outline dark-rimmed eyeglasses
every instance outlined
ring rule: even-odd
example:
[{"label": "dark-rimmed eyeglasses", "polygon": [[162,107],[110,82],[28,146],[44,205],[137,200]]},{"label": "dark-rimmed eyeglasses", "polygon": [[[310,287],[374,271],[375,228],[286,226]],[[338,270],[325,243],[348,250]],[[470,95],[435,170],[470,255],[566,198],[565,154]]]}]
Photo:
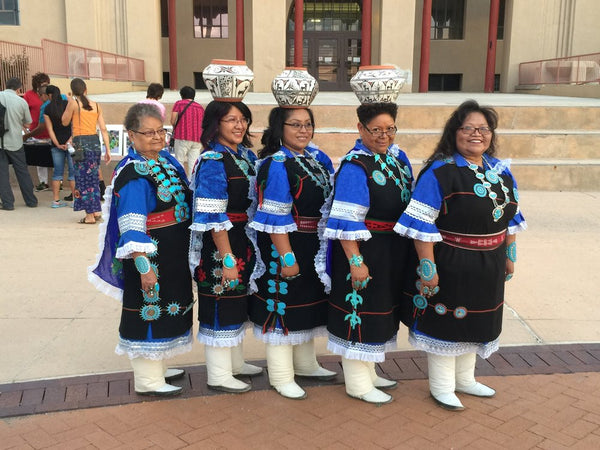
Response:
[{"label": "dark-rimmed eyeglasses", "polygon": [[391,127],[384,130],[377,128],[370,129],[365,125],[363,123],[363,126],[367,132],[368,132],[375,137],[381,138],[385,135],[389,137],[394,137],[397,132],[397,127]]},{"label": "dark-rimmed eyeglasses", "polygon": [[464,135],[471,135],[475,133],[476,131],[480,133],[482,136],[486,136],[491,134],[493,130],[489,127],[486,126],[480,127],[464,126],[459,128]]},{"label": "dark-rimmed eyeglasses", "polygon": [[134,133],[142,135],[148,138],[152,138],[155,136],[157,136],[161,138],[165,136],[167,132],[168,131],[164,128],[157,130],[145,131],[143,132],[135,130],[129,130]]},{"label": "dark-rimmed eyeglasses", "polygon": [[299,131],[303,128],[304,128],[308,131],[312,131],[314,127],[315,126],[311,123],[307,123],[305,124],[296,122],[294,123],[288,123],[284,122],[284,125],[290,126],[294,131]]}]

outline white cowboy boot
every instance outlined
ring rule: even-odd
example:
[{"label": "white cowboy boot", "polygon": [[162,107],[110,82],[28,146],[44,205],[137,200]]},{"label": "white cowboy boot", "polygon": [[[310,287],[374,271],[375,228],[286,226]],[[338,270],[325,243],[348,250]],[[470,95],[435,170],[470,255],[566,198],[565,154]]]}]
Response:
[{"label": "white cowboy boot", "polygon": [[241,342],[239,345],[231,348],[232,370],[232,375],[241,375],[252,376],[261,374],[263,372],[263,368],[255,365],[250,364],[245,362],[243,355],[243,345]]},{"label": "white cowboy boot", "polygon": [[314,340],[311,340],[302,344],[296,345],[293,346],[293,363],[294,371],[297,376],[306,377],[326,381],[330,380],[336,377],[337,373],[326,369],[320,366],[317,361],[314,344]]},{"label": "white cowboy boot", "polygon": [[168,382],[182,378],[185,374],[185,370],[181,369],[172,368],[168,368],[167,364],[165,360],[162,360],[165,381]]},{"label": "white cowboy boot", "polygon": [[454,392],[455,388],[455,356],[442,356],[428,353],[429,386],[431,394],[435,401],[443,408],[449,410],[456,411],[464,409],[464,407]]},{"label": "white cowboy boot", "polygon": [[233,377],[232,372],[231,347],[218,347],[205,345],[205,350],[207,373],[207,384],[209,388],[216,390],[232,393],[241,393],[249,391],[251,386]]},{"label": "white cowboy boot", "polygon": [[456,357],[455,378],[456,376],[456,392],[458,392],[481,397],[491,397],[495,395],[495,390],[475,380],[474,374],[476,362],[476,353],[468,353]]},{"label": "white cowboy boot", "polygon": [[371,379],[373,383],[374,387],[386,390],[391,389],[395,389],[399,383],[393,380],[386,379],[377,375],[375,368],[375,362],[368,362],[369,371]]},{"label": "white cowboy boot", "polygon": [[141,395],[148,395],[163,396],[176,395],[181,393],[182,387],[173,386],[165,382],[163,363],[161,360],[152,360],[139,357],[130,360],[134,374],[134,386],[135,392]]},{"label": "white cowboy boot", "polygon": [[368,363],[358,360],[347,359],[342,356],[342,364],[344,375],[346,392],[351,397],[359,399],[369,403],[378,404],[390,403],[393,399],[390,395],[377,389],[373,384]]},{"label": "white cowboy boot", "polygon": [[266,352],[267,366],[270,384],[274,387],[279,394],[287,398],[300,400],[306,398],[307,394],[294,380],[293,349],[293,345],[278,345],[266,344]]}]

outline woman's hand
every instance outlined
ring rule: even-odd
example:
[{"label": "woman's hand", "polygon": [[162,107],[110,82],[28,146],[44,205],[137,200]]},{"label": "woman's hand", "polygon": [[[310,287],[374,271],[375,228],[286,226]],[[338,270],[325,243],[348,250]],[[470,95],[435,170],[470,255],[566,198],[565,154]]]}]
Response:
[{"label": "woman's hand", "polygon": [[111,159],[111,157],[110,148],[107,148],[105,153],[104,158],[106,164],[110,163]]},{"label": "woman's hand", "polygon": [[352,284],[352,288],[357,291],[366,288],[371,278],[369,274],[369,268],[363,260],[362,265],[358,266],[351,264],[350,267],[350,272]]},{"label": "woman's hand", "polygon": [[154,295],[158,295],[155,289],[156,288],[157,278],[154,270],[150,270],[147,274],[140,274],[141,284],[141,288],[149,297],[153,297]]},{"label": "woman's hand", "polygon": [[59,144],[55,145],[55,147],[64,151],[68,150],[67,149],[67,145],[65,144]]},{"label": "woman's hand", "polygon": [[431,297],[439,292],[439,276],[436,272],[431,280],[426,281],[420,278],[420,287],[419,294],[427,298]]},{"label": "woman's hand", "polygon": [[296,262],[291,266],[286,266],[281,268],[281,276],[285,279],[289,279],[294,278],[299,275],[300,275],[300,270],[299,266],[297,262]]},{"label": "woman's hand", "polygon": [[234,290],[239,283],[238,279],[239,275],[237,267],[229,268],[223,267],[222,286],[227,290]]},{"label": "woman's hand", "polygon": [[507,258],[506,262],[505,281],[509,281],[512,277],[513,276],[515,263],[509,259]]}]

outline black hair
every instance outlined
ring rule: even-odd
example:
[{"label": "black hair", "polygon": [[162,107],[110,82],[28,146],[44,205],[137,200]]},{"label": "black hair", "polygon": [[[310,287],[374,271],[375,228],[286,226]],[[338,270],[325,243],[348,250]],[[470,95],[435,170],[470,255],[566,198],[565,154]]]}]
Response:
[{"label": "black hair", "polygon": [[32,77],[32,89],[37,92],[38,88],[44,83],[50,83],[50,79],[48,75],[46,73],[40,72],[36,72]]},{"label": "black hair", "polygon": [[87,88],[86,83],[82,79],[78,78],[74,78],[70,83],[71,90],[74,97],[78,97],[82,104],[83,109],[90,111],[93,110],[89,102],[89,101],[85,95],[85,92]]},{"label": "black hair", "polygon": [[6,82],[6,88],[9,89],[13,90],[17,90],[23,86],[22,82],[18,77],[14,77],[9,79]]},{"label": "black hair", "polygon": [[241,144],[245,147],[252,147],[251,139],[250,126],[252,123],[252,115],[250,109],[242,102],[225,102],[212,100],[206,107],[202,123],[202,128],[201,143],[205,149],[211,148],[211,143],[218,138],[218,129],[220,121],[228,114],[232,107],[237,108],[248,121],[248,125]]},{"label": "black hair", "polygon": [[150,83],[147,89],[147,98],[154,99],[159,99],[163,96],[164,92],[164,88],[161,84],[157,83]]},{"label": "black hair", "polygon": [[186,99],[193,100],[195,97],[196,92],[195,91],[192,87],[188,86],[185,86],[180,89],[180,95],[182,99]]},{"label": "black hair", "polygon": [[44,113],[50,117],[61,117],[66,107],[67,102],[62,99],[60,90],[57,86],[53,85],[46,85],[46,93],[49,97],[50,102],[47,106]]},{"label": "black hair", "polygon": [[151,104],[141,103],[137,103],[129,108],[126,114],[123,125],[126,130],[138,131],[141,126],[141,123],[144,118],[149,117],[156,118],[163,124],[163,120],[159,110],[155,106]]},{"label": "black hair", "polygon": [[356,112],[359,120],[363,125],[367,126],[369,122],[379,115],[384,114],[389,114],[395,122],[397,115],[398,105],[394,103],[371,103],[369,104],[362,104],[357,108]]},{"label": "black hair", "polygon": [[450,157],[457,151],[456,144],[456,134],[459,128],[462,126],[468,115],[475,112],[480,113],[484,116],[492,132],[489,148],[484,153],[490,156],[494,156],[497,149],[497,137],[495,131],[498,124],[498,117],[497,113],[493,108],[485,106],[481,106],[474,100],[467,100],[460,105],[451,115],[445,124],[442,135],[434,151],[424,163],[428,164],[434,161]]},{"label": "black hair", "polygon": [[[264,132],[261,141],[263,148],[258,151],[258,155],[260,158],[264,158],[278,152],[283,139],[283,128],[285,123],[295,109],[289,108],[276,107],[271,110],[268,121],[268,127]],[[314,127],[315,123],[312,109],[306,108],[310,118],[310,121],[313,126],[313,137],[314,135]]]}]

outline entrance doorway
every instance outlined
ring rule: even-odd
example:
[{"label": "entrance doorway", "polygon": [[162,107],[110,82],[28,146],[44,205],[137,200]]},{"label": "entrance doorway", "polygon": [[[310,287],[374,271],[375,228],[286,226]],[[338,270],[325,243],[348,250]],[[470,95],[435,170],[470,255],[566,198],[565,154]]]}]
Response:
[{"label": "entrance doorway", "polygon": [[[345,91],[350,90],[349,81],[358,70],[360,64],[361,50],[361,32],[362,2],[347,0],[330,1],[316,0],[304,0],[303,46],[303,66],[307,68],[308,72],[318,80],[320,91]],[[294,60],[294,19],[295,9],[292,3],[288,17],[286,65],[291,66]]]}]

